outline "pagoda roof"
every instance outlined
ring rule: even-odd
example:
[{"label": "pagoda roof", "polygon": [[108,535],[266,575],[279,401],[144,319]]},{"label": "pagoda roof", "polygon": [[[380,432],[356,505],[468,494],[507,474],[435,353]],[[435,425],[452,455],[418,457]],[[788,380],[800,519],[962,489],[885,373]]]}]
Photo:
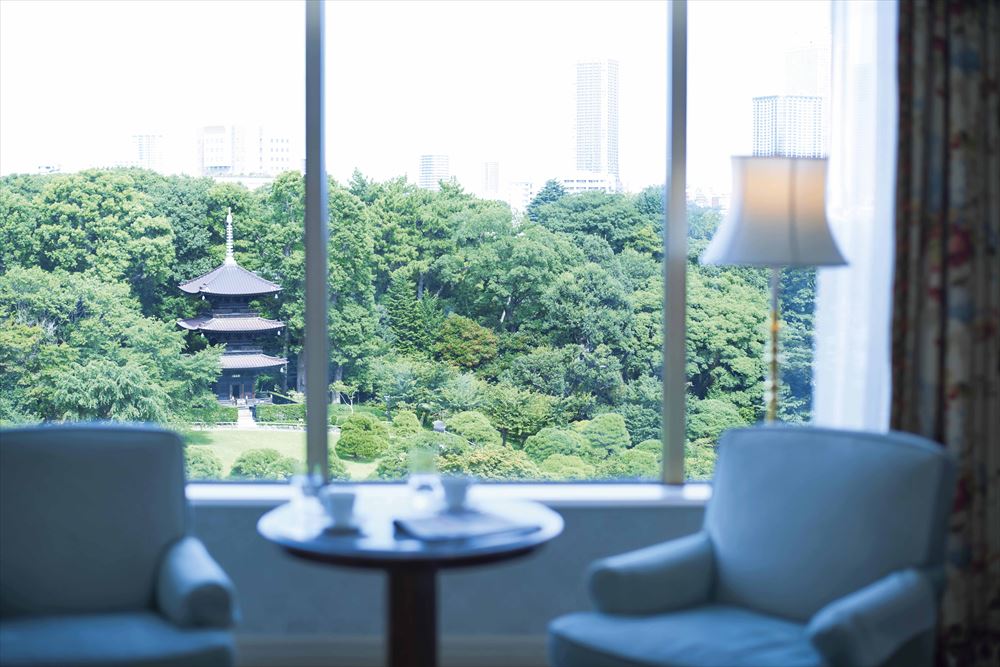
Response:
[{"label": "pagoda roof", "polygon": [[282,289],[279,285],[261,278],[257,274],[238,265],[234,262],[228,262],[203,275],[179,285],[180,289],[189,294],[204,294],[238,296],[246,296],[276,293]]},{"label": "pagoda roof", "polygon": [[180,289],[189,294],[209,294],[229,296],[246,296],[276,293],[282,289],[279,285],[263,279],[255,273],[239,266],[235,259],[234,253],[232,209],[227,212],[226,225],[226,254],[223,264],[210,272],[179,285]]},{"label": "pagoda roof", "polygon": [[226,353],[221,356],[221,366],[223,370],[259,369],[283,366],[287,364],[287,359],[272,356],[260,353]]},{"label": "pagoda roof", "polygon": [[256,332],[277,330],[284,327],[284,322],[263,318],[258,316],[238,315],[206,315],[193,318],[177,320],[178,325],[182,328],[193,331],[220,332]]}]

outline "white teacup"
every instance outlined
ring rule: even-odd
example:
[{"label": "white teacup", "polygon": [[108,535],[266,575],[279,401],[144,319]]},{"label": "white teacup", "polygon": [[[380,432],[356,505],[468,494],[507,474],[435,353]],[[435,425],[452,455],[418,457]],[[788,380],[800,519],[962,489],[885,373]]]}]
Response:
[{"label": "white teacup", "polygon": [[320,499],[327,513],[331,518],[334,525],[351,525],[353,517],[353,509],[356,495],[353,489],[334,486],[325,486],[319,492]]},{"label": "white teacup", "polygon": [[465,508],[468,491],[473,481],[472,478],[465,476],[445,476],[440,479],[440,483],[442,487],[444,494],[446,510],[450,512],[457,512],[461,511]]}]

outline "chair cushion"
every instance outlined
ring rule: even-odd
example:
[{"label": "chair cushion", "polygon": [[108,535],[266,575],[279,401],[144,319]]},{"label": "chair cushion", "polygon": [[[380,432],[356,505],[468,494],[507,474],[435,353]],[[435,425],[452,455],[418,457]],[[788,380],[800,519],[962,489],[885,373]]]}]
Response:
[{"label": "chair cushion", "polygon": [[215,630],[183,630],[169,623],[153,612],[137,612],[72,616],[46,616],[5,619],[0,624],[0,667],[19,667],[24,665],[60,667],[69,666],[108,666],[128,665],[139,667],[180,666],[225,666],[233,664],[234,651],[229,633]]},{"label": "chair cushion", "polygon": [[706,605],[676,612],[646,616],[611,615],[596,613],[577,613],[557,618],[549,627],[549,655],[551,664],[557,667],[586,665],[593,667],[821,667],[824,662],[808,641],[803,625],[729,606]]},{"label": "chair cushion", "polygon": [[803,622],[828,603],[858,590],[895,571],[924,567],[941,561],[945,526],[952,493],[953,466],[942,447],[920,437],[896,433],[880,434],[797,427],[774,427],[732,430],[722,436],[711,501],[706,512],[705,527],[712,538],[716,560],[715,601]]},{"label": "chair cushion", "polygon": [[185,513],[183,447],[177,435],[159,428],[118,424],[65,424],[6,430],[0,433],[0,617],[20,615],[90,613],[152,609],[158,567],[167,547],[185,533]]}]

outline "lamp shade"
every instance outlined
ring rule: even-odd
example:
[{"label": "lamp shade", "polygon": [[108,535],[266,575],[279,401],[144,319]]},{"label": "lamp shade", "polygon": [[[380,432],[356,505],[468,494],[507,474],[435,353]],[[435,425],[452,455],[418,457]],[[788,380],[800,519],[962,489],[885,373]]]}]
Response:
[{"label": "lamp shade", "polygon": [[831,233],[825,214],[826,159],[771,157],[733,157],[733,193],[730,210],[701,258],[702,263],[773,267],[800,267],[847,264]]}]

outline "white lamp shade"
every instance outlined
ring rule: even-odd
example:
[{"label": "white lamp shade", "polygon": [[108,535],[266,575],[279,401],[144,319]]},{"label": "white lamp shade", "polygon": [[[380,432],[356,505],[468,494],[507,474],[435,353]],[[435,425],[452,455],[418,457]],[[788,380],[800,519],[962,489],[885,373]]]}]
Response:
[{"label": "white lamp shade", "polygon": [[825,214],[826,159],[771,157],[733,157],[733,193],[730,210],[701,258],[702,263],[773,267],[800,267],[847,264],[831,233]]}]

